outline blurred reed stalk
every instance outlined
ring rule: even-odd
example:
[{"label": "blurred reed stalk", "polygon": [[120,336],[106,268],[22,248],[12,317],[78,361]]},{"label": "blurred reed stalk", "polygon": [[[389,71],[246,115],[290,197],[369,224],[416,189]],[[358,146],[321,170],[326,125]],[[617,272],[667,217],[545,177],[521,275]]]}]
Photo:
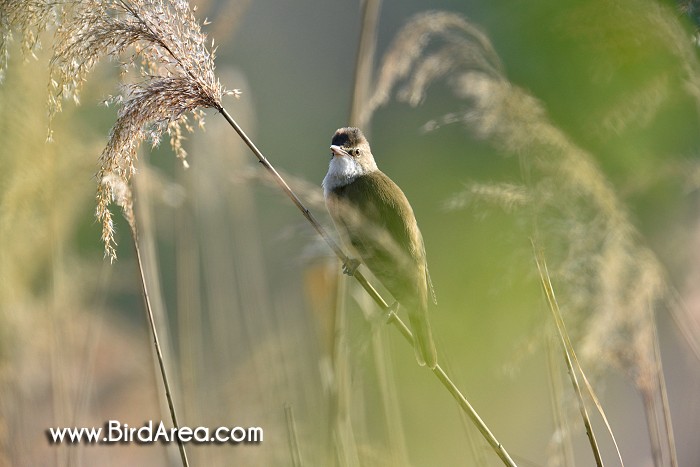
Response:
[{"label": "blurred reed stalk", "polygon": [[539,249],[534,240],[532,241],[535,259],[543,290],[556,327],[568,372],[577,400],[580,412],[597,466],[602,467],[603,462],[593,428],[583,399],[583,395],[578,381],[577,372],[581,375],[585,382],[590,395],[593,399],[605,423],[616,450],[621,467],[624,463],[617,442],[603,410],[579,363],[565,326],[564,322],[554,291],[543,250]]},{"label": "blurred reed stalk", "polygon": [[[128,399],[127,393],[152,400],[151,377],[135,381],[128,378],[151,363],[151,359],[122,357],[142,343],[133,337],[133,329],[124,328],[107,314],[107,290],[120,280],[109,274],[115,269],[91,256],[75,252],[77,227],[93,209],[91,199],[94,164],[85,154],[99,152],[102,146],[81,123],[77,113],[69,109],[65,121],[60,122],[61,144],[45,145],[46,69],[39,61],[31,60],[21,66],[10,69],[0,90],[0,130],[2,169],[0,176],[0,237],[6,247],[0,254],[0,427],[0,465],[78,465],[82,463],[101,464],[114,459],[114,449],[88,447],[82,444],[31,443],[46,427],[61,424],[68,426],[97,425],[96,414],[102,413],[108,398]],[[148,418],[157,417],[157,410],[145,412],[138,402],[109,408],[111,415],[120,417],[126,413]],[[142,455],[149,451],[135,447]],[[12,65],[21,63],[13,56]]]},{"label": "blurred reed stalk", "polygon": [[556,342],[553,333],[549,333],[548,337],[546,341],[547,369],[549,375],[551,408],[553,417],[554,431],[550,441],[549,465],[556,465],[568,467],[575,465],[571,432],[567,417],[565,415],[564,390],[564,386],[559,369],[559,361],[558,357],[555,353]]},{"label": "blurred reed stalk", "polygon": [[[337,298],[334,311],[336,316],[335,329],[335,344],[333,348],[332,369],[334,376],[331,382],[330,393],[331,412],[329,420],[336,435],[333,444],[339,465],[347,467],[360,464],[358,456],[358,448],[353,429],[351,404],[353,392],[351,388],[351,369],[347,337],[349,325],[348,314],[348,298],[351,287],[335,264],[326,266],[334,269],[330,272],[337,277]],[[360,0],[361,13],[360,30],[355,62],[348,120],[348,125],[364,128],[367,122],[361,120],[360,116],[369,94],[371,82],[378,21],[381,4],[381,0]],[[392,402],[386,396],[385,390],[388,386],[380,383],[380,389],[383,401],[383,407],[387,410]],[[380,334],[372,332],[370,337],[374,348],[382,346]],[[402,431],[392,432],[392,440],[403,440]],[[384,380],[386,375],[377,365],[378,378],[380,382]],[[384,354],[375,351],[375,365]],[[398,447],[398,452],[405,453],[405,447],[402,442]],[[399,419],[386,418],[389,424]],[[394,454],[397,449],[389,449]]]},{"label": "blurred reed stalk", "polygon": [[287,427],[288,443],[289,443],[290,455],[292,459],[292,467],[303,467],[302,457],[301,456],[295,420],[292,407],[288,404],[284,406],[285,419]]},{"label": "blurred reed stalk", "polygon": [[359,127],[367,134],[369,119],[370,115],[365,111],[369,100],[373,74],[379,16],[381,5],[381,0],[361,0],[361,27],[356,58],[351,99],[351,107],[348,122],[349,126]]},{"label": "blurred reed stalk", "polygon": [[[360,0],[360,29],[355,62],[348,119],[348,126],[360,127],[367,135],[370,131],[368,115],[365,111],[371,91],[380,12],[382,4],[381,0]],[[385,423],[387,438],[387,453],[393,465],[400,466],[409,464],[397,387],[391,359],[382,329],[372,326],[369,334],[371,342],[371,351]],[[350,285],[335,263],[331,264],[332,272],[338,279],[339,299],[336,303],[336,311],[338,323],[336,336],[346,335],[350,324],[346,308],[349,304],[342,298],[353,296]],[[349,417],[353,412],[349,406],[352,402],[349,396],[332,397],[334,416],[331,420],[337,431],[352,430],[352,420],[343,420],[340,416]],[[335,387],[334,391],[353,393],[349,383],[352,379],[350,374],[344,375],[339,372],[350,372],[351,368],[348,362],[340,362],[338,358],[348,358],[349,352],[345,349],[336,353],[333,369],[336,375],[333,383],[345,382],[348,387]],[[373,305],[370,300],[363,300],[367,295],[355,299],[368,323],[372,323]],[[357,448],[353,436],[341,436],[338,441],[352,443],[346,446],[335,446],[342,452]],[[341,338],[337,344],[346,345],[348,340]]]}]

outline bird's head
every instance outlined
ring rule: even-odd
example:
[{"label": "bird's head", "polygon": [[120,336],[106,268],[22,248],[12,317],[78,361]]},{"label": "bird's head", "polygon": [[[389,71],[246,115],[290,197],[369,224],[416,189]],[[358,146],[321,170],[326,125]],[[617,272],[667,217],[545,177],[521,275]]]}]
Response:
[{"label": "bird's head", "polygon": [[352,127],[346,127],[337,130],[332,139],[331,151],[333,159],[339,158],[344,160],[342,165],[354,166],[356,171],[360,173],[368,173],[378,169],[367,141],[360,129]]}]

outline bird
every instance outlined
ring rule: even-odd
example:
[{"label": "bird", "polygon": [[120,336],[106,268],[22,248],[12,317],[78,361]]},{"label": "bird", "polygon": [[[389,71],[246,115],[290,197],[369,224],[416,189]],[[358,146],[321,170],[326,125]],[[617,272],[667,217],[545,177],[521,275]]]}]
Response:
[{"label": "bird", "polygon": [[[345,127],[337,130],[332,138],[329,168],[322,184],[326,206],[335,226],[344,242],[359,254],[361,261],[387,289],[396,301],[392,308],[395,312],[400,306],[407,310],[414,341],[415,356],[419,364],[434,369],[437,364],[437,354],[428,317],[429,298],[436,302],[435,295],[428,269],[424,243],[411,205],[400,187],[378,168],[368,142],[360,129],[352,127]],[[343,272],[352,276],[361,262],[353,257],[343,265]]]}]

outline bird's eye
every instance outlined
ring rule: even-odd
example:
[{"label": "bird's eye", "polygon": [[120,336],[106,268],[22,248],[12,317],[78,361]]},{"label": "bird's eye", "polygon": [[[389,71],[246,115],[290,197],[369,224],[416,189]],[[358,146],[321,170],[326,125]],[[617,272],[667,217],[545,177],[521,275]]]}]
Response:
[{"label": "bird's eye", "polygon": [[354,153],[357,157],[358,155],[359,157],[360,151],[359,149],[355,149]]}]

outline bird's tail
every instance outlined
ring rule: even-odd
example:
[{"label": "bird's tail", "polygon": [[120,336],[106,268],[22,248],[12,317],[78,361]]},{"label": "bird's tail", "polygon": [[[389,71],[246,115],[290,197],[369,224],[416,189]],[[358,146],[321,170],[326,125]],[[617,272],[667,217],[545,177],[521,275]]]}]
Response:
[{"label": "bird's tail", "polygon": [[437,354],[426,309],[420,306],[418,307],[412,307],[408,309],[408,314],[414,340],[414,348],[417,361],[422,366],[426,365],[433,370],[437,364]]}]

